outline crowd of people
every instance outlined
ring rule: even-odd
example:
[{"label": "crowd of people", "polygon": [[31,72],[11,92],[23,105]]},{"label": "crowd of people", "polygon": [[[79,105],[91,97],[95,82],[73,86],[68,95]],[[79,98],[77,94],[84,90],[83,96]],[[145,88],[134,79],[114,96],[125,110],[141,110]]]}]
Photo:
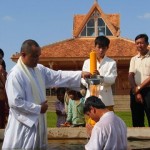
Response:
[{"label": "crowd of people", "polygon": [[[95,49],[97,56],[97,67],[93,74],[99,75],[104,79],[100,86],[100,91],[98,96],[90,95],[89,86],[85,78],[91,78],[90,67],[90,60],[88,59],[84,61],[82,71],[56,71],[48,68],[38,63],[41,53],[41,49],[39,45],[36,41],[30,39],[23,42],[20,51],[20,56],[17,63],[7,75],[5,61],[3,60],[4,54],[3,49],[0,49],[0,128],[5,130],[4,140],[3,142],[2,149],[41,149],[43,150],[47,148],[47,133],[46,114],[48,107],[48,103],[46,99],[46,95],[45,88],[57,87],[57,99],[55,103],[55,106],[57,118],[57,127],[86,127],[90,139],[85,146],[86,150],[114,149],[119,149],[123,150],[127,149],[127,127],[122,119],[115,115],[114,108],[114,101],[111,87],[115,82],[117,75],[117,68],[115,60],[112,59],[106,56],[106,53],[109,48],[110,40],[105,36],[99,36],[95,38]],[[148,49],[149,42],[147,34],[140,34],[135,39],[135,44],[139,53],[139,54],[131,58],[129,70],[129,82],[131,86],[130,99],[133,127],[144,127],[144,114],[145,112],[150,126],[150,104],[149,100],[150,96],[150,53]],[[96,122],[94,126],[88,123],[85,118],[87,116]],[[81,91],[81,84],[83,88]],[[79,87],[76,89],[73,87]]]}]

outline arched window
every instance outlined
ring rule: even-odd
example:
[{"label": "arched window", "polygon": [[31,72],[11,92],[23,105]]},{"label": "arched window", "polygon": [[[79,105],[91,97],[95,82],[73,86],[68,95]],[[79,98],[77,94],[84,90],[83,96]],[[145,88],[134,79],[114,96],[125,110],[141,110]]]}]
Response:
[{"label": "arched window", "polygon": [[112,33],[104,21],[101,17],[99,13],[97,12],[99,11],[94,11],[94,12],[88,21],[81,33],[81,36],[95,36],[104,35],[109,36],[113,35]]}]

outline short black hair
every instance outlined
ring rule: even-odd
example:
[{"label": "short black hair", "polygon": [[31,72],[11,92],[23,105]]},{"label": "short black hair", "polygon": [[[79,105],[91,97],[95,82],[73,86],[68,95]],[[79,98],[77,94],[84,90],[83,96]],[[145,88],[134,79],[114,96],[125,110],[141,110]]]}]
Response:
[{"label": "short black hair", "polygon": [[[6,70],[6,65],[4,60],[2,60],[2,64],[0,65],[2,65],[4,70]],[[0,54],[2,55],[2,59],[4,56],[4,52],[0,47]]]},{"label": "short black hair", "polygon": [[0,47],[0,53],[2,56],[3,57],[4,57],[4,53],[2,49]]},{"label": "short black hair", "polygon": [[78,98],[82,98],[83,97],[80,91],[77,91],[72,89],[68,89],[67,92],[69,96],[70,94],[78,97]]},{"label": "short black hair", "polygon": [[91,107],[94,107],[100,109],[105,109],[106,108],[105,104],[101,101],[101,99],[95,96],[91,96],[87,98],[84,105],[84,114],[85,114],[91,110]]},{"label": "short black hair", "polygon": [[110,41],[106,36],[98,36],[97,38],[96,36],[95,42],[95,46],[98,45],[101,47],[109,47]]},{"label": "short black hair", "polygon": [[24,52],[30,53],[32,50],[32,46],[40,47],[38,43],[34,40],[30,39],[26,40],[22,43],[21,49],[21,52],[26,51]]},{"label": "short black hair", "polygon": [[145,38],[144,39],[147,44],[149,44],[149,40],[148,42],[149,39],[147,35],[148,34],[140,34],[135,37],[135,41],[141,38]]},{"label": "short black hair", "polygon": [[1,66],[2,64],[3,69],[6,71],[6,65],[4,60],[3,59]]}]

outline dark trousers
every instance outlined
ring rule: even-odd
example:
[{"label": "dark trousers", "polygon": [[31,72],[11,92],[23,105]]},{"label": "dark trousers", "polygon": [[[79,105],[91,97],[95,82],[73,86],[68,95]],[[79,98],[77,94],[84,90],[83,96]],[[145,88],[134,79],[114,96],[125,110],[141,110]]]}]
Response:
[{"label": "dark trousers", "polygon": [[5,107],[6,109],[5,101],[0,101],[0,129],[4,129],[6,124],[6,112]]},{"label": "dark trousers", "polygon": [[146,115],[148,120],[148,124],[150,127],[150,87],[149,87],[142,89],[141,92],[143,99],[143,104],[136,102],[135,97],[135,96],[131,91],[130,94],[130,106],[131,110],[132,118],[133,127],[143,127],[145,126],[144,121],[144,117],[146,113]]}]

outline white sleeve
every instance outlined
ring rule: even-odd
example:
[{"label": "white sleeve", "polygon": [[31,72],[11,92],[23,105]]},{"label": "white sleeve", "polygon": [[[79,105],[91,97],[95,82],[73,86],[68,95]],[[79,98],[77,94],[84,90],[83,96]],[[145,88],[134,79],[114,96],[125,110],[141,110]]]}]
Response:
[{"label": "white sleeve", "polygon": [[103,149],[104,145],[105,141],[104,143],[103,136],[101,130],[100,130],[95,126],[97,125],[95,125],[92,131],[92,132],[89,142],[85,145],[85,149],[88,150],[99,150]]},{"label": "white sleeve", "polygon": [[73,87],[77,88],[75,87],[80,87],[81,81],[81,75],[82,71],[64,71],[60,70],[56,71],[48,68],[46,67],[42,67],[42,73],[43,73],[46,86],[47,87]]},{"label": "white sleeve", "polygon": [[129,72],[129,73],[133,72],[131,73],[135,73],[135,57],[132,57],[130,61]]}]

